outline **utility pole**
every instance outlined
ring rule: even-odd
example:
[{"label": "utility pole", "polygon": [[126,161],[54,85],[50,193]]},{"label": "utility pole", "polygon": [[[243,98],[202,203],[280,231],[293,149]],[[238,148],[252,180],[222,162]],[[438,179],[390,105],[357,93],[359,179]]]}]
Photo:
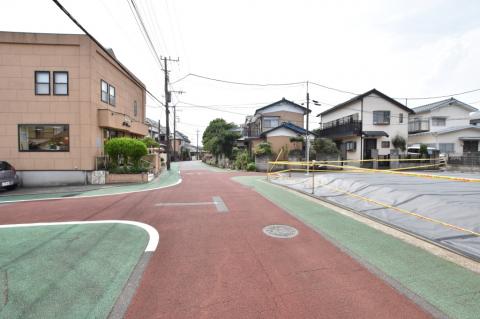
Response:
[{"label": "utility pole", "polygon": [[160,143],[161,127],[161,121],[159,118],[158,123],[158,137],[157,142]]},{"label": "utility pole", "polygon": [[179,62],[179,59],[173,59],[169,57],[163,57],[164,67],[163,72],[164,70],[164,90],[165,98],[166,120],[166,140],[167,166],[167,170],[170,170],[171,148],[170,136],[169,109],[169,104],[171,101],[171,92],[181,93],[180,94],[184,92],[180,91],[169,91],[168,86],[169,81],[168,66],[168,61]]},{"label": "utility pole", "polygon": [[166,144],[167,162],[167,170],[170,170],[170,136],[169,115],[169,111],[170,93],[168,89],[168,80],[169,82],[167,59],[166,57],[163,58],[164,62],[164,90],[165,98],[166,120],[166,140],[167,146]]},{"label": "utility pole", "polygon": [[307,80],[306,85],[307,90],[306,95],[306,104],[307,108],[306,123],[306,151],[307,171],[307,176],[309,173],[309,154],[310,150],[309,133],[309,114],[310,110],[309,105],[310,100],[309,93],[308,87],[309,89],[309,83]]},{"label": "utility pole", "polygon": [[176,105],[173,105],[174,114],[174,118],[173,127],[174,125],[173,134],[173,156],[175,162],[177,160],[176,143],[176,124],[177,120],[176,113]]},{"label": "utility pole", "polygon": [[196,132],[197,136],[196,149],[196,154],[197,152],[196,160],[199,160],[199,153],[198,138],[199,131],[198,128]]}]

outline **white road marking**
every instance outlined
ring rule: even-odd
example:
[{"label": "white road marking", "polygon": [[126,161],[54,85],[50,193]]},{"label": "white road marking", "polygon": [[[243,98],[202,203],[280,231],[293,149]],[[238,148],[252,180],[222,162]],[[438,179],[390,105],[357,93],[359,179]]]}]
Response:
[{"label": "white road marking", "polygon": [[0,229],[11,228],[27,227],[46,226],[71,225],[94,224],[109,224],[114,223],[131,225],[142,228],[147,232],[149,236],[149,240],[144,252],[151,252],[155,251],[158,245],[159,240],[159,236],[158,232],[155,228],[150,225],[143,223],[135,221],[123,220],[99,220],[97,221],[80,221],[58,222],[52,222],[32,223],[18,224],[0,225]]},{"label": "white road marking", "polygon": [[[154,188],[144,189],[145,190],[128,191],[116,193],[109,194],[89,195],[84,195],[69,197],[53,197],[37,199],[14,200],[10,201],[1,201],[0,199],[0,204],[6,203],[10,203],[27,202],[34,201],[57,200],[78,199],[85,198],[89,198],[100,197],[120,195],[126,194],[137,193],[156,190],[175,186],[181,183],[182,179],[180,178],[178,181],[173,184],[169,185],[162,186]],[[19,195],[17,196],[21,196],[23,195]]]},{"label": "white road marking", "polygon": [[157,206],[193,206],[210,205],[214,205],[217,203],[215,202],[167,202],[165,203],[158,203],[154,205]]}]

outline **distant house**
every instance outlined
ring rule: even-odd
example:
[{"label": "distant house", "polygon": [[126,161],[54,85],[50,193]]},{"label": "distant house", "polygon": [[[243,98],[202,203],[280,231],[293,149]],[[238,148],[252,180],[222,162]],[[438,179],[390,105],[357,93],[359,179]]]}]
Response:
[{"label": "distant house", "polygon": [[409,144],[422,144],[439,149],[440,153],[460,155],[468,153],[480,152],[479,144],[480,136],[480,126],[475,125],[476,121],[469,115],[473,112],[478,111],[475,107],[462,102],[454,98],[448,99],[425,105],[414,108],[415,114],[410,117],[409,122]]},{"label": "distant house", "polygon": [[153,120],[149,118],[147,118],[145,122],[148,126],[148,135],[154,139],[161,144],[165,144],[166,142],[166,128],[163,126],[159,126],[158,121]]},{"label": "distant house", "polygon": [[187,147],[186,146],[190,144],[190,141],[187,135],[183,134],[182,132],[176,131],[175,134],[171,134],[170,139],[170,154],[172,154],[172,157],[176,159],[180,159],[181,158],[182,150]]},{"label": "distant house", "polygon": [[408,137],[408,116],[414,112],[406,106],[392,98],[375,89],[373,89],[337,105],[319,114],[321,126],[319,132],[320,137],[330,138],[336,143],[341,153],[342,159],[355,160],[372,159],[372,150],[377,150],[379,156],[388,156],[393,147],[391,141],[397,135],[403,137],[406,141]]},{"label": "distant house", "polygon": [[273,152],[278,154],[282,147],[286,146],[291,150],[297,146],[291,142],[291,138],[305,135],[304,122],[304,117],[307,113],[308,109],[284,98],[278,101],[260,108],[256,110],[254,114],[247,116],[243,128],[243,136],[239,141],[252,153],[258,144],[265,141],[271,143]]}]

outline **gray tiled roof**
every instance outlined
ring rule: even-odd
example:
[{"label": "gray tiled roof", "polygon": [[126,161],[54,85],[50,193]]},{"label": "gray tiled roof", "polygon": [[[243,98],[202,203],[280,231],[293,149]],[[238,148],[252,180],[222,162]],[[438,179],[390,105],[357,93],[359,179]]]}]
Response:
[{"label": "gray tiled roof", "polygon": [[462,102],[452,97],[452,98],[447,99],[440,101],[413,108],[411,109],[413,109],[415,113],[420,113],[430,111],[437,108],[449,105],[455,104],[463,107],[470,111],[474,111],[478,110],[476,108],[472,106]]}]

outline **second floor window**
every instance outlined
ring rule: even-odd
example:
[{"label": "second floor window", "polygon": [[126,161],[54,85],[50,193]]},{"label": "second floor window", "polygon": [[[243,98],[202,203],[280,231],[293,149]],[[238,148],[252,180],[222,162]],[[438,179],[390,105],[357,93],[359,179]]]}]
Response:
[{"label": "second floor window", "polygon": [[446,118],[438,117],[432,117],[432,126],[446,126]]},{"label": "second floor window", "polygon": [[373,111],[373,124],[385,125],[390,124],[390,111]]},{"label": "second floor window", "polygon": [[403,123],[403,113],[399,113],[399,123]]},{"label": "second floor window", "polygon": [[54,71],[53,74],[53,94],[56,95],[68,95],[68,72],[62,71]]},{"label": "second floor window", "polygon": [[134,101],[133,109],[133,113],[135,117],[138,115],[138,110],[137,103],[138,102]]},{"label": "second floor window", "polygon": [[109,86],[109,104],[113,106],[117,105],[116,104],[116,98],[115,87],[114,87],[110,85]]},{"label": "second floor window", "polygon": [[265,129],[274,128],[278,126],[279,126],[279,121],[278,117],[265,117],[263,120],[263,128]]},{"label": "second floor window", "polygon": [[107,103],[108,103],[108,83],[102,80],[101,83],[101,101]]},{"label": "second floor window", "polygon": [[35,94],[38,95],[50,95],[50,72],[48,71],[35,71]]}]

